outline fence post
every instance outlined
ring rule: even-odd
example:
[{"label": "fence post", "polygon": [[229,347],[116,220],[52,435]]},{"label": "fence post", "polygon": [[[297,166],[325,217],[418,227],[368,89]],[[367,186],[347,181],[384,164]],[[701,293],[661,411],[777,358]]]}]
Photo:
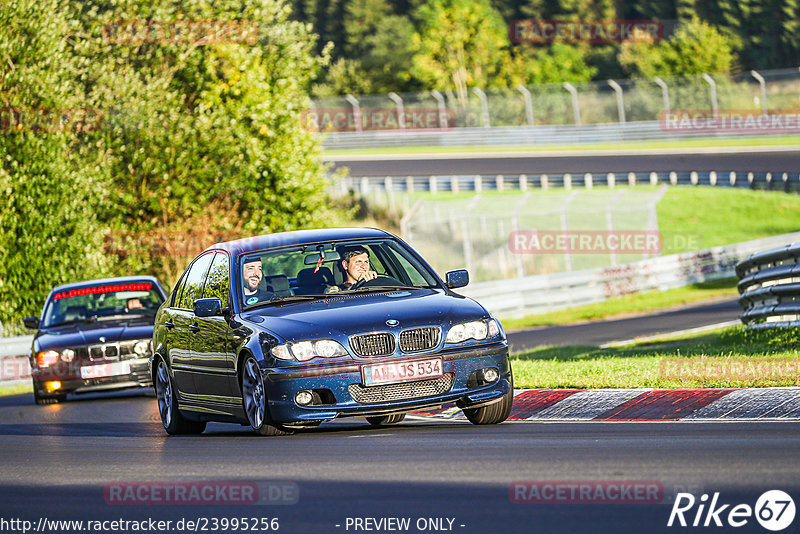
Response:
[{"label": "fence post", "polygon": [[730,184],[733,188],[736,184],[736,173],[735,171],[731,171],[729,175],[729,178]]},{"label": "fence post", "polygon": [[475,192],[477,193],[481,193],[482,191],[482,176],[478,174],[475,178],[474,187]]},{"label": "fence post", "polygon": [[629,186],[635,186],[637,182],[636,174],[632,172],[629,172],[627,176]]},{"label": "fence post", "polygon": [[545,191],[549,189],[549,179],[547,174],[542,174],[540,178],[542,191]]},{"label": "fence post", "polygon": [[591,173],[585,173],[584,177],[585,183],[585,188],[590,191],[593,187],[593,177]]},{"label": "fence post", "polygon": [[527,121],[529,126],[534,126],[534,118],[532,100],[531,93],[524,85],[519,85],[515,88],[522,93],[524,99],[525,105],[526,115]]},{"label": "fence post", "polygon": [[658,185],[659,180],[656,172],[652,171],[650,174],[650,184],[653,186]]},{"label": "fence post", "polygon": [[626,121],[624,105],[624,100],[622,87],[614,80],[608,80],[608,84],[612,87],[616,94],[619,122],[624,124]]},{"label": "fence post", "polygon": [[488,107],[488,103],[486,95],[482,89],[478,88],[473,88],[473,92],[479,97],[481,101],[482,121],[482,125],[487,128],[490,127],[490,119]]},{"label": "fence post", "polygon": [[690,176],[690,181],[692,185],[698,185],[699,180],[698,177],[698,173],[695,171],[691,171]]},{"label": "fence post", "polygon": [[411,176],[407,176],[406,179],[406,189],[408,193],[413,193],[415,188],[414,182],[414,178]]},{"label": "fence post", "polygon": [[718,117],[718,105],[716,88],[716,84],[713,78],[706,73],[702,73],[702,78],[709,84],[710,88],[710,92],[712,108],[712,112],[714,117]]},{"label": "fence post", "polygon": [[563,82],[563,86],[572,96],[572,102],[574,118],[575,125],[581,125],[581,117],[579,104],[577,90],[573,85],[568,82]]},{"label": "fence post", "polygon": [[404,110],[404,104],[402,98],[398,94],[394,92],[390,92],[388,95],[389,97],[396,105],[398,120],[398,125],[400,129],[406,129],[406,124]]},{"label": "fence post", "polygon": [[664,107],[665,119],[667,114],[668,116],[670,112],[670,105],[669,90],[667,84],[660,77],[656,76],[653,80],[662,90],[662,95]]},{"label": "fence post", "polygon": [[451,190],[454,194],[459,192],[459,185],[458,176],[454,175],[452,175],[450,179]]},{"label": "fence post", "polygon": [[498,192],[499,192],[503,191],[504,185],[504,177],[502,174],[498,174],[495,179],[496,183],[496,188]]},{"label": "fence post", "polygon": [[615,173],[611,172],[610,172],[608,173],[607,174],[607,180],[608,186],[611,190],[615,188]]},{"label": "fence post", "polygon": [[669,175],[670,184],[673,185],[677,185],[678,181],[677,173],[675,171],[671,171]]},{"label": "fence post", "polygon": [[438,193],[437,192],[437,177],[435,176],[430,176],[429,179],[429,189],[432,194]]},{"label": "fence post", "polygon": [[384,186],[388,199],[389,209],[391,213],[396,213],[396,209],[394,196],[393,185],[393,181],[391,176],[386,176],[384,180]]},{"label": "fence post", "polygon": [[570,173],[566,173],[563,177],[564,188],[568,190],[573,188],[572,187],[572,177]]},{"label": "fence post", "polygon": [[519,177],[519,183],[520,191],[524,191],[523,192],[527,191],[528,187],[528,182],[527,175],[523,174],[522,173]]},{"label": "fence post", "polygon": [[711,171],[709,175],[709,179],[711,187],[712,186],[716,186],[717,184],[717,175],[716,171]]},{"label": "fence post", "polygon": [[763,114],[766,115],[768,114],[768,110],[766,92],[766,87],[765,80],[756,70],[751,70],[750,73],[758,82],[760,86],[762,101]]},{"label": "fence post", "polygon": [[430,93],[437,101],[438,108],[439,114],[439,126],[442,130],[447,128],[447,117],[444,99],[440,92],[436,90],[432,90]]},{"label": "fence post", "polygon": [[360,107],[359,101],[352,94],[347,94],[345,97],[346,101],[352,105],[353,111],[354,116],[355,128],[357,132],[361,132],[362,130]]}]

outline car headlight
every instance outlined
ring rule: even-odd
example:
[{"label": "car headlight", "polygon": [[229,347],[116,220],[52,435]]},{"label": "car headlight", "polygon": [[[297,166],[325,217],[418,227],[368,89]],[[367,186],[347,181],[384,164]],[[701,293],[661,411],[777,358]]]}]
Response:
[{"label": "car headlight", "polygon": [[307,361],[316,357],[329,358],[344,356],[348,354],[342,345],[334,340],[326,339],[316,340],[302,341],[277,345],[271,349],[271,353],[278,359],[292,361]]},{"label": "car headlight", "polygon": [[60,357],[63,361],[68,363],[74,360],[75,354],[74,350],[70,349],[66,349],[61,352],[61,353]]},{"label": "car headlight", "polygon": [[39,367],[48,367],[57,363],[59,358],[59,353],[53,350],[49,350],[37,353],[37,363]]},{"label": "car headlight", "polygon": [[467,340],[472,339],[479,341],[497,336],[500,330],[498,325],[495,319],[474,321],[456,324],[452,326],[448,332],[445,343],[460,343]]},{"label": "car headlight", "polygon": [[140,340],[134,344],[133,349],[134,353],[140,356],[145,356],[151,354],[151,346],[152,340]]}]

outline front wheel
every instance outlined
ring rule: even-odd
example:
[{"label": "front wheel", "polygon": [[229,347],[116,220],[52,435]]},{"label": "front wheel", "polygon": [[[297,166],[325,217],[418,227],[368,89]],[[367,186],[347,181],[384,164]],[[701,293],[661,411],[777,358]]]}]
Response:
[{"label": "front wheel", "polygon": [[510,388],[508,393],[498,402],[488,405],[480,407],[463,409],[463,413],[472,424],[479,425],[497,424],[504,421],[509,417],[513,403],[514,392],[513,383],[513,377],[509,378]]},{"label": "front wheel", "polygon": [[266,403],[267,399],[263,379],[259,365],[252,356],[248,356],[243,363],[242,388],[243,407],[251,426],[256,433],[263,436],[270,436],[287,435],[292,433],[281,426],[271,421]]},{"label": "front wheel", "polygon": [[33,386],[34,400],[37,405],[45,405],[54,404],[66,401],[66,394],[55,395],[49,396],[39,395],[39,385],[34,381]]},{"label": "front wheel", "polygon": [[179,412],[177,402],[174,385],[171,379],[170,372],[164,360],[159,359],[157,366],[154,387],[160,416],[163,425],[167,433],[171,435],[190,434],[200,434],[205,430],[206,422],[202,421],[192,421],[187,419]]},{"label": "front wheel", "polygon": [[376,426],[382,426],[395,424],[399,423],[404,420],[406,413],[401,413],[399,414],[395,414],[383,416],[376,416],[366,417],[366,419],[371,425]]}]

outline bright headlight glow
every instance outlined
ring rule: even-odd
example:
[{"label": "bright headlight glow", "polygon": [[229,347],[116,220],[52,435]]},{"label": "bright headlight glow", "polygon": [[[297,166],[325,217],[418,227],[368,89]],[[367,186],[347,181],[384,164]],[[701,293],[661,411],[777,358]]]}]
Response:
[{"label": "bright headlight glow", "polygon": [[37,363],[39,367],[46,367],[54,365],[58,362],[59,357],[59,353],[52,350],[37,353]]},{"label": "bright headlight glow", "polygon": [[133,349],[136,354],[140,356],[144,356],[150,352],[149,348],[150,346],[150,340],[141,340],[134,344]]},{"label": "bright headlight glow", "polygon": [[[496,335],[499,330],[496,324],[494,324],[494,320],[490,320],[488,327],[486,321],[474,321],[453,325],[448,332],[446,339],[446,343],[460,343],[469,339],[482,340]],[[494,328],[491,327],[493,323]]]},{"label": "bright headlight glow", "polygon": [[316,357],[329,358],[343,356],[348,354],[342,345],[333,340],[327,339],[322,340],[304,341],[283,344],[272,348],[271,353],[278,359],[290,361],[307,361]]},{"label": "bright headlight glow", "polygon": [[74,359],[75,353],[72,349],[67,349],[63,350],[60,357],[65,362],[70,362]]}]

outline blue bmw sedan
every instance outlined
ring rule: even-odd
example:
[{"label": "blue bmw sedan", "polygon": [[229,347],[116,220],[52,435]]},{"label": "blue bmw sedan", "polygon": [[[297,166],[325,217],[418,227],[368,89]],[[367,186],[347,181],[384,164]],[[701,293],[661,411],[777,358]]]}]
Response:
[{"label": "blue bmw sedan", "polygon": [[361,228],[294,231],[247,238],[211,246],[193,260],[156,316],[150,367],[161,419],[168,434],[201,433],[209,420],[249,425],[260,435],[280,435],[345,416],[364,416],[373,426],[399,423],[408,412],[455,402],[473,424],[496,424],[508,419],[513,399],[513,380],[508,358],[508,344],[501,324],[478,303],[453,291],[469,283],[466,270],[449,271],[442,281],[428,264],[402,240],[382,230]]}]

